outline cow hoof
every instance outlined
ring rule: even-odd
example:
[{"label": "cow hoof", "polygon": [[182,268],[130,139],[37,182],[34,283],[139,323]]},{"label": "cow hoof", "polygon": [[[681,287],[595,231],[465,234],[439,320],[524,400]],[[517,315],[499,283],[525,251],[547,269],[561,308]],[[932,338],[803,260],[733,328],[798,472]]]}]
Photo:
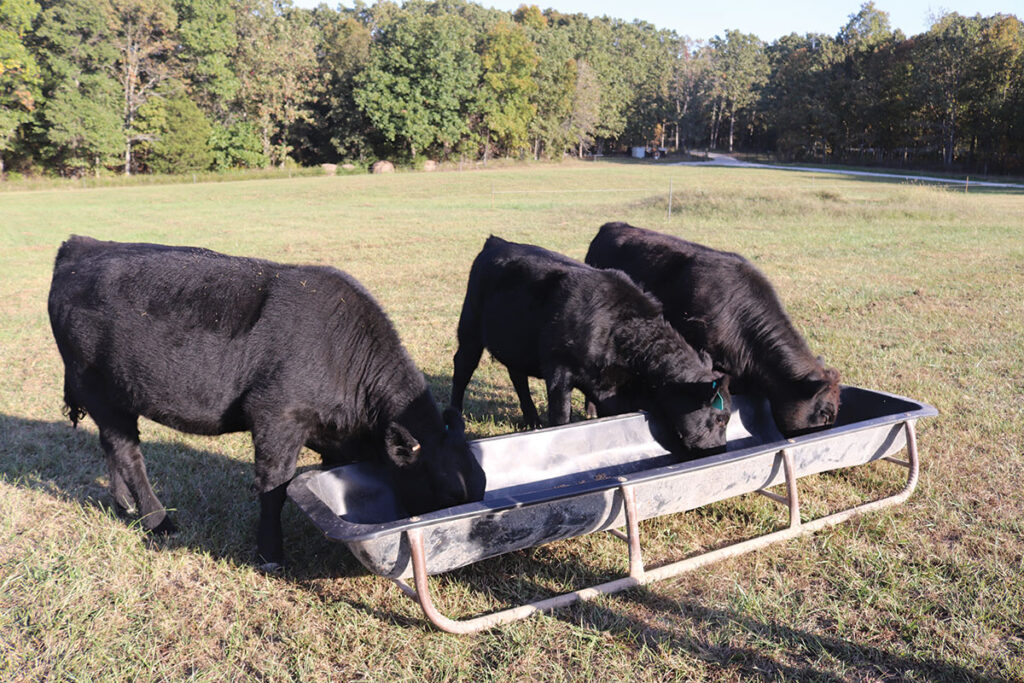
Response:
[{"label": "cow hoof", "polygon": [[165,536],[177,533],[178,529],[169,516],[165,516],[165,518],[154,528],[149,531],[154,535],[159,536]]},{"label": "cow hoof", "polygon": [[268,562],[264,562],[258,565],[258,570],[262,573],[268,575],[280,575],[284,570],[284,565],[279,562],[272,561]]}]

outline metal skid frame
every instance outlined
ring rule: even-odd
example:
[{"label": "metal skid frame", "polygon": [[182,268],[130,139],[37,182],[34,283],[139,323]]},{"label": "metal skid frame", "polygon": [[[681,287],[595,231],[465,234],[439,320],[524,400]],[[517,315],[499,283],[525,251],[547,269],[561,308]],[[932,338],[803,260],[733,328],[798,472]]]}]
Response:
[{"label": "metal skid frame", "polygon": [[918,482],[919,464],[914,423],[907,420],[904,424],[908,457],[906,461],[887,456],[883,460],[908,468],[906,485],[899,493],[862,504],[806,522],[801,521],[798,486],[791,453],[785,448],[776,453],[783,463],[787,495],[782,496],[763,489],[759,493],[787,507],[789,511],[789,524],[786,528],[650,569],[644,567],[633,486],[628,484],[618,487],[624,506],[626,521],[626,534],[614,529],[608,530],[628,544],[629,576],[495,612],[463,620],[451,619],[440,612],[433,603],[430,592],[422,532],[418,527],[405,531],[410,548],[413,570],[414,588],[401,579],[392,579],[405,594],[418,602],[429,621],[443,631],[459,634],[474,633],[522,619],[535,614],[665,579],[732,557],[738,556],[774,543],[806,535],[843,522],[854,516],[902,503],[911,495]]}]

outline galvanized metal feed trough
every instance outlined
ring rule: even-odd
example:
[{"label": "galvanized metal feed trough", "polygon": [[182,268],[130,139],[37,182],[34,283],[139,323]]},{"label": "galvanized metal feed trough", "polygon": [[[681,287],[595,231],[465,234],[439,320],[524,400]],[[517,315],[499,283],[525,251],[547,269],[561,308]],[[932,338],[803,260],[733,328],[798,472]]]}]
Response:
[{"label": "galvanized metal feed trough", "polygon": [[[937,415],[935,408],[906,398],[854,387],[842,387],[839,421],[830,429],[786,440],[776,429],[766,402],[735,396],[724,453],[682,463],[659,444],[659,426],[642,413],[472,441],[472,447],[488,478],[484,500],[409,518],[395,498],[385,470],[374,462],[301,473],[289,486],[288,495],[330,539],[344,543],[371,572],[393,579],[406,594],[418,600],[428,618],[442,630],[464,633],[481,630],[541,611],[665,578],[728,557],[842,522],[851,516],[905,501],[917,484],[918,460],[914,428],[917,419]],[[445,572],[489,557],[606,529],[629,542],[629,577],[468,620],[454,621],[439,613],[430,599],[427,575]],[[750,492],[759,492],[789,507],[789,525],[784,529],[650,570],[643,566],[637,523],[642,520],[687,510]],[[899,493],[804,523],[800,519],[797,478],[827,471],[856,466],[882,459],[908,468],[907,485]],[[782,483],[787,485],[786,497],[764,490]],[[907,461],[891,457],[906,447]],[[412,575],[415,589],[403,580]]]}]

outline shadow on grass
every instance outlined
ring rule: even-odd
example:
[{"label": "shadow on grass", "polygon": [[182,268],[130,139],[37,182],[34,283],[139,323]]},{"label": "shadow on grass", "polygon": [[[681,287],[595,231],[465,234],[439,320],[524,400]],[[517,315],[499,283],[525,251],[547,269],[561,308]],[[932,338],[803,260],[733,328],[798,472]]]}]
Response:
[{"label": "shadow on grass", "polygon": [[[209,440],[210,450],[189,446],[182,442],[147,440],[147,423],[140,422],[143,453],[149,479],[160,501],[168,508],[180,531],[168,537],[151,539],[155,549],[185,547],[239,565],[251,565],[255,557],[255,534],[258,518],[258,502],[253,486],[253,470],[251,449],[242,460],[217,452],[218,437],[196,437]],[[93,423],[88,419],[76,430],[68,420],[43,421],[0,414],[0,477],[17,487],[38,490],[62,500],[72,501],[116,517],[108,486],[106,465]],[[346,577],[367,573],[343,545],[327,540],[293,504],[286,504],[281,518],[289,568],[284,576],[301,582],[313,577]],[[485,413],[507,402],[498,399],[503,389],[477,381],[473,388],[488,398],[467,402],[473,410]],[[427,377],[439,406],[447,405],[450,377]],[[316,454],[305,453],[302,462],[318,461]],[[122,521],[127,525],[137,525],[137,520],[129,516]],[[299,471],[318,468],[316,464],[299,467]],[[518,412],[517,404],[507,406]]]},{"label": "shadow on grass", "polygon": [[[714,664],[747,678],[778,680],[846,681],[855,678],[901,680],[908,677],[935,680],[985,681],[993,679],[977,671],[932,657],[908,655],[822,631],[796,629],[776,620],[763,620],[742,612],[708,606],[694,599],[673,600],[658,594],[656,585],[626,590],[615,597],[619,603],[631,603],[636,607],[623,609],[587,601],[548,613],[550,617],[589,631],[609,634],[613,639],[636,650],[638,654],[671,650]],[[570,569],[563,558],[540,547],[485,561],[451,573],[452,581],[492,595],[512,606],[553,596],[553,592],[542,584],[552,580],[571,584],[574,589],[594,585],[626,576],[625,572],[594,571],[584,561],[574,562]],[[799,662],[823,658],[834,660],[836,673]],[[495,576],[505,576],[509,586],[503,591],[496,586]],[[636,616],[639,611],[656,613],[653,619]],[[742,640],[751,644],[734,644]]]},{"label": "shadow on grass", "polygon": [[[146,440],[144,424],[142,447],[149,478],[161,502],[168,507],[180,530],[172,536],[151,538],[153,549],[185,547],[237,565],[253,565],[258,506],[253,487],[252,459],[240,460],[173,442]],[[16,487],[38,490],[65,501],[73,501],[117,518],[107,484],[107,469],[95,430],[89,420],[76,430],[66,421],[47,422],[0,415],[0,476]],[[303,515],[292,505],[285,506],[282,522],[289,564],[320,575],[348,576],[365,573],[354,557],[342,546],[330,542],[314,531]],[[136,518],[129,516],[122,522],[138,528]]]},{"label": "shadow on grass", "polygon": [[[631,591],[625,595],[648,608],[670,616],[671,627],[653,627],[648,623],[605,608],[591,606],[591,615],[577,616],[573,623],[608,630],[625,640],[632,641],[636,648],[667,649],[684,652],[727,669],[733,669],[745,678],[830,681],[844,681],[856,678],[891,680],[914,678],[937,680],[986,681],[993,679],[976,671],[940,659],[902,654],[827,633],[792,628],[777,621],[761,620],[733,610],[713,608],[692,600],[676,601],[665,599],[645,588],[642,593]],[[756,647],[724,644],[716,636],[724,631],[744,633]],[[823,657],[835,660],[838,674],[794,662]],[[616,624],[614,628],[601,627],[609,619]],[[782,655],[776,657],[771,654],[781,651]]]}]

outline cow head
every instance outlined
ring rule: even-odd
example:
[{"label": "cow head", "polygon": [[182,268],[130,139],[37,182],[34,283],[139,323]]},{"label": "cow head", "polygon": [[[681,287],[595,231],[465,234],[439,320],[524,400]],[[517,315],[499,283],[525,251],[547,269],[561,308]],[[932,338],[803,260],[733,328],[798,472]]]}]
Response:
[{"label": "cow head", "polygon": [[694,454],[706,454],[722,450],[726,444],[726,429],[731,409],[731,396],[728,389],[729,376],[709,372],[707,378],[696,381],[670,382],[656,388],[655,395],[659,410],[673,427],[676,436],[684,449]]},{"label": "cow head", "polygon": [[839,409],[840,375],[836,369],[824,366],[819,360],[820,368],[809,376],[792,383],[779,384],[770,399],[773,417],[779,429],[785,436],[790,437],[811,431],[829,427],[835,423]]},{"label": "cow head", "polygon": [[392,466],[398,499],[410,514],[416,515],[481,499],[484,493],[486,481],[484,471],[472,453],[466,439],[463,419],[457,410],[448,407],[443,414],[444,430],[428,430],[417,439],[410,430],[398,422],[392,422],[385,430],[385,446],[388,459]]}]

